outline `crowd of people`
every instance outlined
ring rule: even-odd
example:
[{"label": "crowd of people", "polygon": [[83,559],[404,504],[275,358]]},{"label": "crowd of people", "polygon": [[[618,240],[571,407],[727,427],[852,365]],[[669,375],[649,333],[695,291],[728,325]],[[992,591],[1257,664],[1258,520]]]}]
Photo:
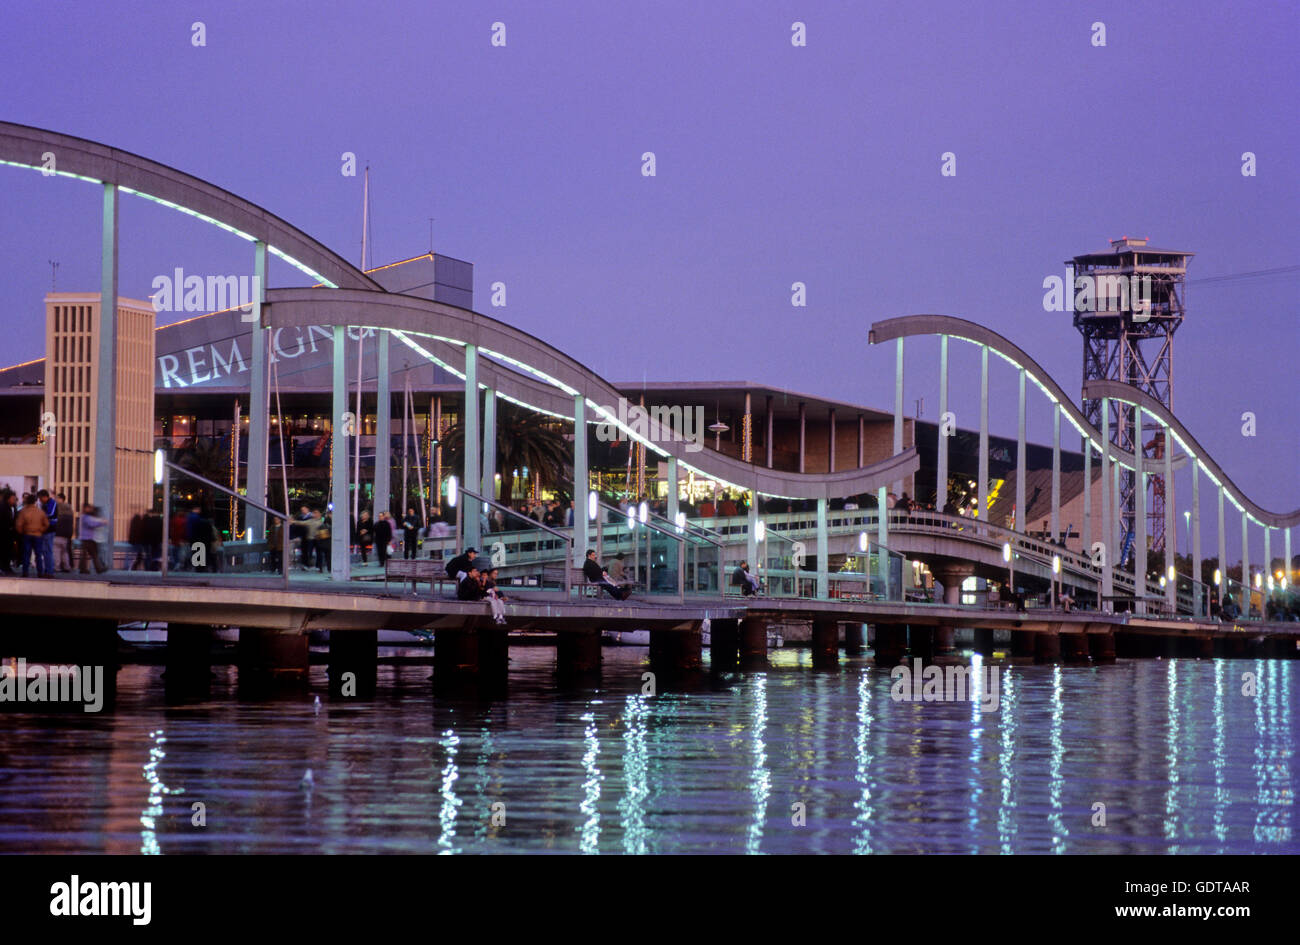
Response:
[{"label": "crowd of people", "polygon": [[57,573],[72,573],[75,563],[80,573],[88,573],[92,566],[97,574],[109,567],[104,558],[108,522],[97,507],[86,503],[78,516],[63,493],[51,494],[46,488],[20,497],[13,489],[0,489],[0,573],[12,575],[20,571],[23,577],[29,577],[33,571],[40,578],[51,578]]}]

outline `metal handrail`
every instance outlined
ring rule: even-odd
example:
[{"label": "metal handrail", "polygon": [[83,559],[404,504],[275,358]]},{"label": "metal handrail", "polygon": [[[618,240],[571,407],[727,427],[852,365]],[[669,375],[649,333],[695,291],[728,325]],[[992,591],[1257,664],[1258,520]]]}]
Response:
[{"label": "metal handrail", "polygon": [[[486,497],[461,485],[457,490],[460,494],[469,496],[490,507],[499,509],[510,515],[530,523],[530,528],[534,527],[551,534],[562,541],[569,549],[565,555],[566,566],[564,570],[565,594],[566,600],[571,593],[572,581],[571,568],[569,564],[572,555],[573,537],[535,520],[508,506]],[[463,531],[463,504],[458,498],[456,502],[457,514],[457,539],[462,541]]]},{"label": "metal handrail", "polygon": [[288,513],[282,513],[210,480],[173,462],[162,455],[163,477],[162,554],[160,562],[160,575],[165,578],[168,572],[170,517],[170,490],[171,478],[170,473],[173,469],[191,478],[283,521],[285,525],[282,529],[282,581],[286,590],[289,585],[290,541],[288,525],[290,521]]}]

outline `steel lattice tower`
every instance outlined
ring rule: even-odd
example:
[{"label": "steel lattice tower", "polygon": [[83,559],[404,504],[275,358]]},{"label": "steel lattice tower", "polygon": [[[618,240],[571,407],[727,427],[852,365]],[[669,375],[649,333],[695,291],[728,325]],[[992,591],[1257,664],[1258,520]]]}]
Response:
[{"label": "steel lattice tower", "polygon": [[[1185,314],[1185,272],[1192,253],[1149,247],[1148,240],[1125,237],[1111,241],[1110,251],[1076,256],[1069,262],[1075,275],[1074,324],[1083,336],[1083,382],[1096,379],[1121,381],[1143,390],[1172,411],[1173,405],[1173,337]],[[1134,407],[1111,400],[1110,405],[1111,442],[1119,447],[1152,458],[1162,457],[1165,446],[1159,425],[1144,417],[1143,431],[1134,431]],[[1164,516],[1165,485],[1163,476],[1150,477],[1151,494],[1146,504],[1151,551],[1163,551],[1165,539]],[[1133,472],[1121,471],[1118,511],[1122,528],[1122,549],[1129,549],[1129,537],[1134,534],[1135,505]],[[1098,429],[1102,428],[1101,401],[1084,401],[1085,416]],[[1142,547],[1134,537],[1133,547]]]}]

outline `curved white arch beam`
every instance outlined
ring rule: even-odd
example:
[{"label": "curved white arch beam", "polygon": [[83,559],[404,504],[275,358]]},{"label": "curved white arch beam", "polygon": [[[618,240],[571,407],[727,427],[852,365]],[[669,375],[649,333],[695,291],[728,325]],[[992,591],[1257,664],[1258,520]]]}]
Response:
[{"label": "curved white arch beam", "polygon": [[[263,208],[203,180],[138,155],[86,139],[14,123],[0,122],[0,164],[32,169],[49,175],[117,185],[122,192],[133,194],[187,214],[249,241],[261,240],[267,244],[268,251],[324,285],[379,290],[380,286],[364,273],[314,239]],[[53,155],[53,174],[46,169],[50,163],[46,155]]]},{"label": "curved white arch beam", "polygon": [[[1086,420],[1082,412],[1053,378],[1029,355],[1008,339],[994,331],[971,321],[951,316],[927,314],[891,318],[874,323],[869,332],[869,343],[875,344],[906,337],[925,335],[946,335],[989,348],[1018,370],[1024,368],[1028,379],[1037,386],[1052,403],[1060,405],[1065,416],[1081,435],[1090,440],[1097,451],[1102,453],[1104,440],[1101,433]],[[1134,469],[1134,454],[1109,444],[1110,455],[1119,465],[1130,470]],[[1154,461],[1143,457],[1143,472],[1158,475],[1164,472],[1163,461]],[[1173,463],[1174,469],[1180,469],[1188,463],[1186,457],[1178,456]]]},{"label": "curved white arch beam", "polygon": [[1290,512],[1280,513],[1265,510],[1250,499],[1226,474],[1176,417],[1162,404],[1145,392],[1122,382],[1111,380],[1092,380],[1085,383],[1082,393],[1089,399],[1107,398],[1124,401],[1140,407],[1145,414],[1155,417],[1170,433],[1187,455],[1191,458],[1216,486],[1222,486],[1237,508],[1264,527],[1287,528],[1300,524],[1300,508]]},{"label": "curved white arch beam", "polygon": [[[800,499],[838,498],[872,492],[917,471],[920,461],[914,448],[872,466],[823,474],[789,473],[748,464],[708,449],[690,453],[681,442],[653,442],[619,421],[615,406],[622,394],[611,384],[574,359],[537,338],[493,318],[447,304],[401,294],[344,289],[286,288],[269,290],[263,309],[263,325],[272,328],[317,325],[359,326],[391,331],[396,339],[463,379],[463,347],[471,343],[479,348],[480,387],[492,387],[503,396],[522,405],[571,420],[574,414],[574,398],[582,395],[589,410],[589,422],[608,422],[662,457],[676,457],[680,466],[737,488],[777,497]],[[489,373],[483,373],[487,362],[493,362]]]}]

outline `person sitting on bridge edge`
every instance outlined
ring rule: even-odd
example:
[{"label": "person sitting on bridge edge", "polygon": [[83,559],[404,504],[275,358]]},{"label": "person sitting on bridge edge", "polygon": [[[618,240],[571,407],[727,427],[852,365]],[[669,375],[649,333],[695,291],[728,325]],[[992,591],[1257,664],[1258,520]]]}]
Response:
[{"label": "person sitting on bridge edge", "polygon": [[603,587],[612,597],[618,600],[626,600],[631,592],[631,588],[626,586],[620,586],[611,581],[607,572],[596,559],[596,553],[595,549],[588,549],[582,569],[585,577],[589,583]]},{"label": "person sitting on bridge edge", "polygon": [[484,589],[496,624],[501,625],[506,624],[504,609],[505,596],[498,589],[499,568],[492,567],[481,574]]},{"label": "person sitting on bridge edge", "polygon": [[484,599],[487,595],[477,566],[470,564],[467,571],[457,585],[457,599],[463,601],[479,601]]},{"label": "person sitting on bridge edge", "polygon": [[473,561],[477,554],[477,549],[469,547],[461,554],[450,559],[445,566],[446,574],[458,582],[463,581],[469,572]]},{"label": "person sitting on bridge edge", "polygon": [[731,585],[740,587],[744,596],[752,596],[758,594],[760,587],[760,581],[748,571],[748,561],[742,561],[733,574]]}]

